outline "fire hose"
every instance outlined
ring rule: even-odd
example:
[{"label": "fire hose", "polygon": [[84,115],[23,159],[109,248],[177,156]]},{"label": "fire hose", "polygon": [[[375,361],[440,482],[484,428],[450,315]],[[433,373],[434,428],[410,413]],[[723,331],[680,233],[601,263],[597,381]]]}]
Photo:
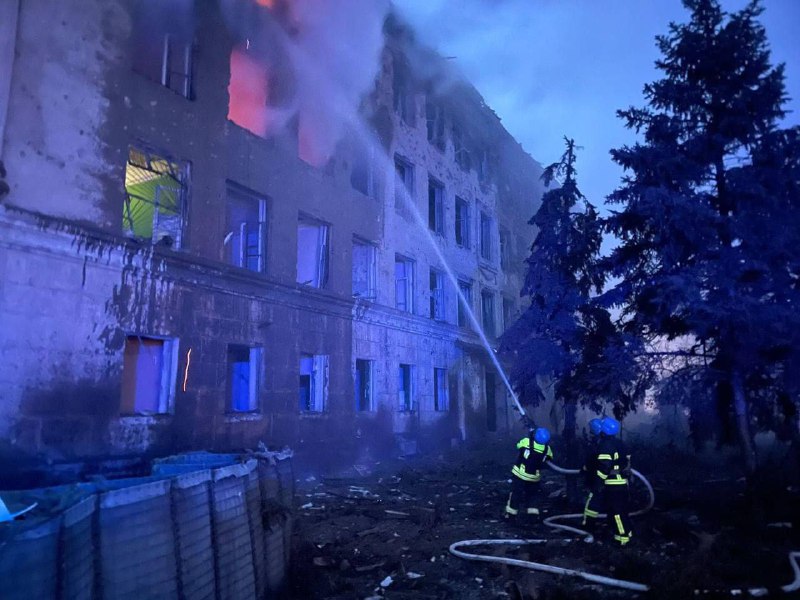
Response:
[{"label": "fire hose", "polygon": [[[542,544],[552,540],[544,538],[532,539],[480,539],[459,541],[450,545],[449,550],[453,555],[466,560],[498,563],[561,575],[577,577],[593,583],[640,592],[649,591],[649,586],[641,583],[609,577],[575,569],[554,566],[548,564],[505,557],[473,553],[459,550],[463,547],[486,546],[517,546]],[[554,516],[544,519],[543,523],[550,527],[584,536],[584,541],[590,543],[594,541],[593,536],[585,530],[555,522],[563,520],[583,518],[583,513],[574,513]],[[795,577],[791,583],[781,587],[782,591],[788,593],[800,590],[800,551],[789,552],[789,560]],[[654,491],[649,481],[638,471],[632,469],[632,474],[644,484],[649,496],[647,506],[630,514],[636,516],[648,512],[654,505]],[[756,588],[736,589],[728,590],[731,595],[748,594],[753,597],[765,596],[770,592],[765,586]],[[549,462],[548,466],[557,472],[567,475],[577,475],[580,471],[576,469],[566,469]],[[719,592],[714,590],[695,590],[695,595],[700,595]],[[561,541],[572,542],[575,538],[569,538]],[[598,516],[605,517],[606,513]]]}]

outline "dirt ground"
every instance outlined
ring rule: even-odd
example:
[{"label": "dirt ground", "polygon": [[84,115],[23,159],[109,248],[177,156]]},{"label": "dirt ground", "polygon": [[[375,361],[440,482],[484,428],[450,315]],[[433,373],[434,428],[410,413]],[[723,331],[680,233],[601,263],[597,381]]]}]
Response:
[{"label": "dirt ground", "polygon": [[[356,466],[335,478],[303,477],[298,483],[290,598],[482,599],[487,598],[535,599],[646,598],[695,598],[694,589],[712,590],[704,598],[731,598],[730,588],[765,586],[776,589],[793,579],[786,552],[800,549],[797,491],[765,477],[758,511],[745,499],[744,482],[735,465],[703,462],[694,456],[634,449],[634,467],[644,473],[655,487],[656,501],[653,511],[634,519],[634,541],[623,550],[611,545],[606,527],[599,530],[597,542],[590,544],[547,527],[538,521],[510,524],[502,518],[509,487],[508,476],[516,452],[512,444],[449,452],[438,456],[366,466]],[[551,540],[537,546],[482,548],[473,551],[550,564],[647,584],[652,591],[638,594],[600,586],[572,577],[564,577],[502,565],[463,560],[448,553],[449,544],[460,540],[521,537]],[[546,469],[540,496],[545,516],[582,511],[582,489],[573,500],[567,500],[564,476]],[[631,491],[632,508],[646,503],[645,489],[637,483]]]}]

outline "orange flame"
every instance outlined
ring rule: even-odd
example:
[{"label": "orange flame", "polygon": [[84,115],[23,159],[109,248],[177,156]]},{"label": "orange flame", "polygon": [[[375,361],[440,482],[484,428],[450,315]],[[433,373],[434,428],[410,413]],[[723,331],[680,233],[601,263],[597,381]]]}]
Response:
[{"label": "orange flame", "polygon": [[233,48],[230,57],[230,65],[229,102],[228,119],[242,127],[261,137],[265,137],[270,125],[267,105],[268,97],[268,73],[266,67],[250,55],[242,46]]}]

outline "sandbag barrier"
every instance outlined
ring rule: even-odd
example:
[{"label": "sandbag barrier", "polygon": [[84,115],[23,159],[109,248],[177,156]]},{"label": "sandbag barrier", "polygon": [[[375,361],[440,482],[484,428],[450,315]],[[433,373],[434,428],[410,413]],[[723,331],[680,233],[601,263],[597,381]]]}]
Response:
[{"label": "sandbag barrier", "polygon": [[294,485],[290,451],[272,452],[265,450],[244,454],[187,453],[156,460],[150,477],[110,480],[9,493],[0,496],[39,501],[39,507],[24,520],[0,524],[0,598],[7,600],[141,600],[149,598],[171,598],[191,600],[260,600],[280,597],[286,586],[290,547]]}]

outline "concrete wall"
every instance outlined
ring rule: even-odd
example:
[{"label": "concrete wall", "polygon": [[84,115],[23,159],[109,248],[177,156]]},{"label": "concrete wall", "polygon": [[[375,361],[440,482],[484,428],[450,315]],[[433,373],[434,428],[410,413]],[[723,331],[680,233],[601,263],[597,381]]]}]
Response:
[{"label": "concrete wall", "polygon": [[[389,40],[375,89],[363,108],[389,157],[378,163],[380,191],[373,199],[351,188],[352,145],[344,139],[330,163],[318,169],[301,160],[292,126],[263,139],[227,121],[230,35],[213,3],[199,3],[195,16],[194,95],[190,100],[133,71],[131,34],[137,26],[131,2],[58,3],[30,0],[22,2],[2,157],[12,191],[0,209],[0,327],[4,333],[0,354],[0,450],[60,460],[201,448],[226,449],[253,447],[259,441],[290,445],[321,463],[346,464],[412,448],[430,449],[487,434],[484,375],[491,366],[475,332],[456,325],[456,293],[448,281],[446,322],[434,322],[428,315],[428,269],[444,267],[424,228],[395,206],[392,158],[397,152],[415,164],[415,203],[427,223],[427,177],[434,177],[445,186],[445,234],[433,239],[456,275],[474,280],[473,305],[479,316],[481,288],[496,292],[496,322],[502,323],[502,295],[517,297],[525,254],[533,233],[527,223],[541,194],[537,164],[524,154],[472,90],[467,110],[498,158],[491,182],[457,165],[451,138],[442,153],[426,141],[423,77],[415,80],[416,125],[406,126],[392,110],[392,73],[399,46]],[[132,144],[191,165],[183,244],[178,250],[124,237],[122,232],[125,164]],[[124,341],[127,335],[156,336],[178,340],[174,406],[167,415],[122,416],[120,409]],[[266,197],[268,209],[266,269],[260,274],[224,263],[226,182],[233,182]],[[264,362],[258,412],[232,414],[227,407],[227,344],[264,347]],[[321,290],[296,284],[297,224],[300,214],[330,225],[329,283]],[[302,414],[298,409],[299,360],[302,353],[330,356],[329,398],[323,414]],[[354,236],[375,243],[378,257],[378,295],[374,302],[352,299],[352,241]],[[415,312],[411,315],[395,308],[394,258],[398,253],[416,260]],[[354,365],[358,358],[375,360],[374,412],[355,412]],[[417,410],[397,413],[398,364],[415,365]],[[455,246],[454,199],[457,194],[472,204],[472,247],[468,250]],[[478,255],[480,209],[495,215],[493,260],[486,263]],[[448,368],[451,411],[433,411],[433,368]],[[517,257],[505,272],[499,263],[498,222],[512,233]],[[507,425],[505,399],[497,378],[497,424],[501,433]],[[531,179],[503,178],[503,170],[522,166]],[[320,452],[320,444],[337,452]]]}]

